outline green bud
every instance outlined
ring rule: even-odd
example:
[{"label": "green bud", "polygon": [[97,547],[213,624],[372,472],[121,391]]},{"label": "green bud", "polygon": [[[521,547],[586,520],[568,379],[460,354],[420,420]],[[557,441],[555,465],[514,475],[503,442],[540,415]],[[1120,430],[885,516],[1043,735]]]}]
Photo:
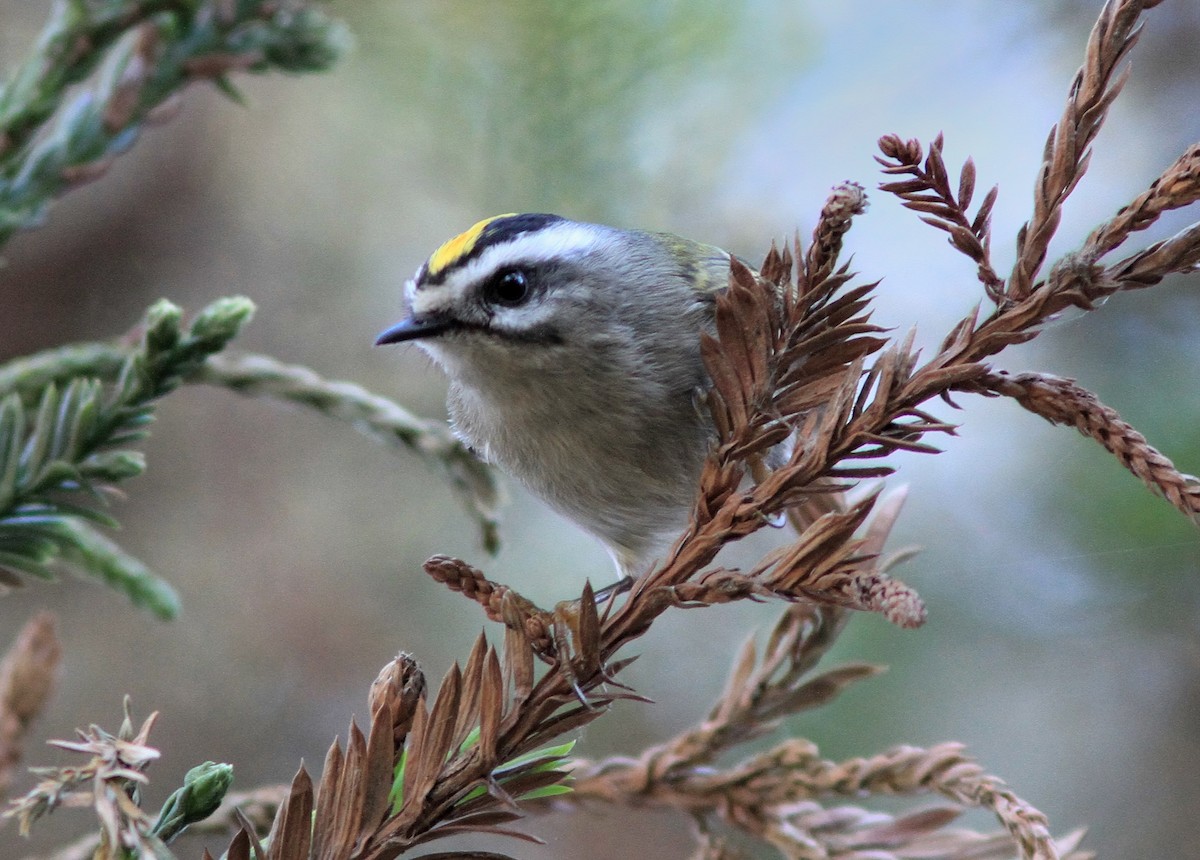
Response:
[{"label": "green bud", "polygon": [[239,332],[241,328],[252,316],[255,310],[255,304],[248,298],[237,296],[218,299],[200,312],[192,322],[189,333],[190,337],[212,351],[220,349]]},{"label": "green bud", "polygon": [[171,794],[164,804],[151,832],[164,842],[169,842],[177,836],[189,825],[205,819],[215,812],[232,783],[233,769],[231,765],[208,761],[189,770],[185,776],[183,786]]},{"label": "green bud", "polygon": [[233,767],[228,764],[208,761],[189,770],[184,779],[184,787],[191,789],[191,804],[189,808],[194,815],[194,820],[200,820],[215,812],[233,781]]},{"label": "green bud", "polygon": [[329,68],[352,47],[353,41],[349,30],[340,22],[332,20],[318,9],[306,8],[291,12],[281,12],[272,19],[269,38],[260,46],[271,64],[285,71],[294,72],[323,71]]},{"label": "green bud", "polygon": [[145,319],[145,333],[144,337],[147,354],[158,354],[174,348],[180,340],[180,323],[183,313],[178,306],[166,299],[161,299],[148,309]]}]

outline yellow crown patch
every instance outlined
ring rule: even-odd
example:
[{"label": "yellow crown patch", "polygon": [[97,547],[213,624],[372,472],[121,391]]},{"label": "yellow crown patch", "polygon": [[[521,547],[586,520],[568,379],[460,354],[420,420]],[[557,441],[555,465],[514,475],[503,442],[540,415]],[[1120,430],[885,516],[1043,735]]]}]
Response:
[{"label": "yellow crown patch", "polygon": [[427,264],[427,271],[429,275],[436,275],[453,264],[458,260],[470,254],[487,226],[498,219],[509,217],[516,213],[507,213],[481,220],[467,230],[442,244],[430,257]]}]

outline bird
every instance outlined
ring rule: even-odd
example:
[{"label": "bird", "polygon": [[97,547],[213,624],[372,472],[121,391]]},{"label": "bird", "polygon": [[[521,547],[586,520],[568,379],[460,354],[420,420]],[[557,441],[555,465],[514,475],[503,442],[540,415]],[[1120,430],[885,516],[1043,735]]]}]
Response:
[{"label": "bird", "polygon": [[415,342],[449,378],[447,404],[453,432],[483,460],[498,467],[606,546],[622,578],[638,578],[686,524],[698,489],[702,466],[717,435],[703,398],[710,382],[701,356],[701,333],[714,331],[716,298],[729,282],[731,253],[668,233],[615,228],[542,213],[510,213],[482,220],[437,248],[403,287],[403,318],[377,336],[376,345]]}]

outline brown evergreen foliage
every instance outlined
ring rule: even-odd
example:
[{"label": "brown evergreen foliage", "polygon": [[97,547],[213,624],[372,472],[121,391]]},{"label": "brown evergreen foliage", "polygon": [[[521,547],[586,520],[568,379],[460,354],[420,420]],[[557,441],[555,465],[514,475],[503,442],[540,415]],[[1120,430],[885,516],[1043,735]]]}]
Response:
[{"label": "brown evergreen foliage", "polygon": [[[597,597],[587,585],[578,599],[546,610],[461,560],[438,556],[425,563],[431,577],[480,604],[487,618],[504,626],[500,646],[480,636],[469,656],[433,689],[410,656],[400,655],[372,686],[370,723],[330,749],[316,783],[302,767],[286,791],[256,795],[228,851],[229,860],[389,860],[446,836],[467,832],[534,838],[510,826],[528,811],[556,812],[589,803],[676,808],[698,822],[697,858],[735,858],[740,852],[712,830],[719,824],[769,844],[786,858],[1080,858],[1080,832],[1055,840],[1044,816],[949,742],[926,749],[904,746],[841,762],[824,759],[813,741],[793,737],[726,767],[719,758],[802,710],[821,706],[877,668],[859,664],[814,671],[853,610],[876,612],[901,627],[919,627],[926,615],[920,596],[890,575],[885,543],[903,497],[858,484],[890,475],[887,457],[896,451],[937,452],[928,436],[955,430],[929,411],[931,401],[965,393],[1005,397],[1056,424],[1074,425],[1192,520],[1200,516],[1200,489],[1091,392],[1048,373],[1002,373],[988,362],[1007,347],[1030,340],[1056,315],[1073,306],[1087,311],[1114,292],[1145,288],[1200,265],[1200,225],[1137,251],[1122,248],[1166,212],[1200,201],[1200,147],[1192,147],[1128,205],[1046,270],[1046,257],[1064,202],[1086,173],[1093,141],[1128,75],[1123,67],[1150,2],[1110,0],[1099,17],[1058,124],[1050,132],[1035,187],[1035,209],[1017,237],[1018,258],[1007,279],[990,262],[993,189],[973,208],[976,168],[968,159],[952,183],[940,135],[927,146],[889,134],[879,140],[885,193],[893,194],[973,261],[990,310],[961,319],[927,359],[917,355],[910,336],[891,339],[869,320],[874,283],[860,283],[840,257],[842,239],[867,202],[862,186],[849,182],[833,189],[808,243],[770,251],[757,272],[733,261],[728,289],[718,301],[716,335],[703,337],[703,356],[712,380],[707,403],[720,436],[704,470],[689,524],[660,565],[622,592]],[[782,600],[786,605],[761,652],[751,639],[736,658],[726,688],[701,722],[633,757],[563,764],[561,751],[545,749],[637,693],[620,683],[627,648],[665,612],[746,600]],[[746,570],[713,566],[722,548],[785,516],[795,531],[791,541]],[[936,796],[938,803],[887,816],[848,804],[875,795]],[[1003,830],[986,835],[949,827],[964,810],[975,807],[993,812]],[[787,462],[768,469],[766,454],[788,438],[797,441]],[[250,819],[274,812],[268,836]],[[505,854],[433,854],[422,857],[501,857]],[[88,752],[109,738],[89,737]],[[547,792],[568,783],[570,794]]]}]

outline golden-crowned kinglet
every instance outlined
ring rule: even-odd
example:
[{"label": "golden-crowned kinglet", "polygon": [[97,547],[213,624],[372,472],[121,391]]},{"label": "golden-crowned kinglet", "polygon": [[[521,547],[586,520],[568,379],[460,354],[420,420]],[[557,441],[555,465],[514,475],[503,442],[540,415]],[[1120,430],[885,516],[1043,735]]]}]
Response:
[{"label": "golden-crowned kinglet", "polygon": [[623,574],[639,576],[664,544],[683,529],[696,492],[702,464],[715,434],[700,397],[708,382],[700,354],[700,332],[713,326],[715,293],[728,283],[730,254],[669,234],[634,231],[576,222],[548,214],[507,214],[482,221],[438,248],[404,288],[405,318],[378,336],[378,345],[415,340],[450,377],[448,404],[455,432],[485,460],[497,464],[550,505],[604,542]]}]

